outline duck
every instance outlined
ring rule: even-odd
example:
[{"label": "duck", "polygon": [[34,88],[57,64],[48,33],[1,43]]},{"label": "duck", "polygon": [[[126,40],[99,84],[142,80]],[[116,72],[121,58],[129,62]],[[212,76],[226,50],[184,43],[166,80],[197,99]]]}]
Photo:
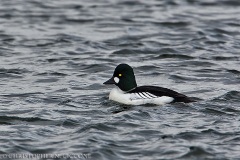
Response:
[{"label": "duck", "polygon": [[195,100],[194,99],[183,94],[177,92],[170,89],[156,86],[147,85],[141,86],[137,86],[137,85],[133,69],[130,65],[123,63],[117,66],[114,71],[113,75],[110,79],[102,84],[109,85],[111,84],[116,86],[116,87],[112,89],[109,95],[109,100],[111,100],[122,104],[129,105],[138,105],[149,104],[162,105],[171,103],[180,102],[186,103],[195,102]]}]

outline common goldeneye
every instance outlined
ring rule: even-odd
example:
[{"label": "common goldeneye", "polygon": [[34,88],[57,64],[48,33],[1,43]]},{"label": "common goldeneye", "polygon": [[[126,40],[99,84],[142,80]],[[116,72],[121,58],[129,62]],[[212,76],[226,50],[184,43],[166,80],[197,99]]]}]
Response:
[{"label": "common goldeneye", "polygon": [[169,103],[178,102],[185,102],[183,103],[196,102],[192,98],[172,90],[165,88],[153,86],[140,86],[138,87],[136,82],[135,77],[133,70],[133,68],[127,64],[119,64],[115,69],[113,76],[107,81],[102,84],[114,84],[118,87],[115,88],[110,92],[109,99],[117,102],[129,105],[133,105],[150,104],[154,104],[161,105]]}]

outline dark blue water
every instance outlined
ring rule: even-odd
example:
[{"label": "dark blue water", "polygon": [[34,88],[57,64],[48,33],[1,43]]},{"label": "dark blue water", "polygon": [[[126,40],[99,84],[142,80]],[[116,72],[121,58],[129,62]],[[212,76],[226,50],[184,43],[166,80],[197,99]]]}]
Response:
[{"label": "dark blue water", "polygon": [[[149,0],[101,0],[97,1],[53,0],[0,0],[0,155],[7,159],[9,154],[81,154],[80,159],[138,160],[175,159],[239,159],[240,155],[240,28],[240,0],[173,0],[169,1]],[[104,86],[102,83],[111,77],[114,69],[119,63],[127,63],[133,67],[139,85],[155,85],[172,89],[190,96],[198,97],[204,100],[190,104],[172,104],[161,106],[150,105],[132,106],[125,106],[108,100],[108,95],[113,86]],[[59,159],[73,159],[61,157]]]}]

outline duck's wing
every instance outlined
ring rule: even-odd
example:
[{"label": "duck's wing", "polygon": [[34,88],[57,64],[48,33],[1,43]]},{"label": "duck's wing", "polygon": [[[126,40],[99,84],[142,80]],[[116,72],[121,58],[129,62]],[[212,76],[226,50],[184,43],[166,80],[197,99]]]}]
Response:
[{"label": "duck's wing", "polygon": [[145,97],[157,98],[158,97],[166,96],[174,98],[174,101],[172,102],[185,102],[183,103],[195,102],[195,100],[194,99],[183,94],[177,92],[170,89],[165,88],[161,87],[151,86],[139,86],[141,87],[136,87],[136,88],[128,92],[129,93],[138,93],[140,96]]}]

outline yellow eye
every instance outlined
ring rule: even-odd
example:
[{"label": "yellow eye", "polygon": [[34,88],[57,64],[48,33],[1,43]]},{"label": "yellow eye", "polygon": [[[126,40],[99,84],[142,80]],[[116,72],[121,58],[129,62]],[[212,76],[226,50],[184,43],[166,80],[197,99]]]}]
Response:
[{"label": "yellow eye", "polygon": [[123,74],[119,74],[119,77],[123,76],[121,75]]}]

